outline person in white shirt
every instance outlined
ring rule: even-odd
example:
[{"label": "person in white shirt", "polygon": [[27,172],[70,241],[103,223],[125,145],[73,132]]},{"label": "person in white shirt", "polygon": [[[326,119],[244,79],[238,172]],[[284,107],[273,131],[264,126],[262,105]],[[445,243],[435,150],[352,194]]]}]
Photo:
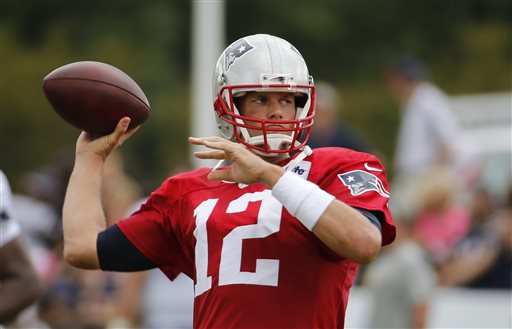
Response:
[{"label": "person in white shirt", "polygon": [[469,171],[475,159],[475,152],[467,135],[465,135],[450,105],[448,98],[442,90],[428,81],[428,72],[424,64],[418,59],[411,57],[402,57],[390,66],[385,75],[387,85],[392,95],[398,100],[402,107],[402,118],[397,143],[395,159],[395,166],[397,173],[409,176],[421,174],[433,167],[446,165],[456,172]]},{"label": "person in white shirt", "polygon": [[429,81],[429,73],[424,63],[416,57],[403,56],[390,65],[384,75],[385,82],[392,96],[400,103],[402,111],[400,125],[395,152],[395,176],[392,184],[395,198],[400,199],[404,203],[412,203],[411,195],[415,192],[415,188],[430,174],[441,169],[455,177],[460,191],[468,190],[477,185],[481,171],[481,164],[478,154],[469,137],[463,130],[452,109],[447,95],[439,88]]}]

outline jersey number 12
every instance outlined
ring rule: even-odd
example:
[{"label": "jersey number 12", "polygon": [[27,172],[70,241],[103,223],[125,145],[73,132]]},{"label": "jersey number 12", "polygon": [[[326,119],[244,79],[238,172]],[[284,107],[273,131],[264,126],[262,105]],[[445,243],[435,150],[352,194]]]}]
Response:
[{"label": "jersey number 12", "polygon": [[[236,227],[223,238],[219,270],[219,286],[234,284],[248,284],[272,286],[278,286],[279,259],[257,259],[255,272],[247,272],[241,271],[242,249],[242,243],[244,239],[264,238],[280,230],[282,206],[271,194],[270,190],[263,191],[245,194],[229,203],[226,214],[245,212],[250,202],[262,201],[258,214],[257,223]],[[195,296],[201,295],[212,287],[212,278],[208,274],[208,241],[207,222],[219,199],[209,199],[202,202],[193,212],[196,219],[196,227],[194,234],[196,239],[195,254],[196,277]]]}]

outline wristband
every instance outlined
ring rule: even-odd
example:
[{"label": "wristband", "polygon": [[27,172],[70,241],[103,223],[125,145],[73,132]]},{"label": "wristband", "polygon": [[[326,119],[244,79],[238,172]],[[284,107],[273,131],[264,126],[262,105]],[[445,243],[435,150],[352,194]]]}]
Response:
[{"label": "wristband", "polygon": [[296,218],[307,228],[311,231],[334,198],[334,196],[322,190],[315,184],[303,179],[296,175],[290,172],[286,172],[277,182],[272,189],[272,195]]}]

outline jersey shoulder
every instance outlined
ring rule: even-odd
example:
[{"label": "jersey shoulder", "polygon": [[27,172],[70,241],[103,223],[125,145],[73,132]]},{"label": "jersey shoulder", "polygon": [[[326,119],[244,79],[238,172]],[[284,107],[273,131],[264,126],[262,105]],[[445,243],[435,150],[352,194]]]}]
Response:
[{"label": "jersey shoulder", "polygon": [[155,195],[163,194],[167,197],[171,196],[174,199],[178,199],[182,196],[194,191],[201,189],[212,188],[220,184],[217,182],[208,180],[207,176],[211,169],[212,168],[199,168],[192,171],[181,173],[170,177],[165,180],[159,188],[151,194]]},{"label": "jersey shoulder", "polygon": [[345,148],[337,147],[325,147],[321,148],[313,149],[313,154],[305,159],[311,162],[312,166],[312,172],[321,173],[327,173],[333,171],[338,171],[363,170],[381,174],[385,174],[385,169],[378,157],[370,153],[360,152]]}]

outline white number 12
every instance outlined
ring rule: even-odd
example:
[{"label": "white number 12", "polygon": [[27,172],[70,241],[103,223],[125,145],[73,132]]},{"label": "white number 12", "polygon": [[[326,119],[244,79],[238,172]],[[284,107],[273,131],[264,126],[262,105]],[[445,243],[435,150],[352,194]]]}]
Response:
[{"label": "white number 12", "polygon": [[[248,284],[272,286],[278,286],[279,259],[256,259],[256,272],[241,272],[242,248],[243,239],[264,238],[280,230],[282,206],[271,194],[270,190],[245,194],[229,203],[226,214],[245,212],[250,202],[262,201],[257,218],[258,223],[236,227],[223,238],[219,271],[219,286],[234,284]],[[207,275],[208,265],[208,241],[207,222],[219,199],[209,199],[202,202],[193,212],[196,219],[196,228],[193,234],[196,238],[195,255],[196,277],[195,296],[199,296],[212,287],[212,277]]]}]

